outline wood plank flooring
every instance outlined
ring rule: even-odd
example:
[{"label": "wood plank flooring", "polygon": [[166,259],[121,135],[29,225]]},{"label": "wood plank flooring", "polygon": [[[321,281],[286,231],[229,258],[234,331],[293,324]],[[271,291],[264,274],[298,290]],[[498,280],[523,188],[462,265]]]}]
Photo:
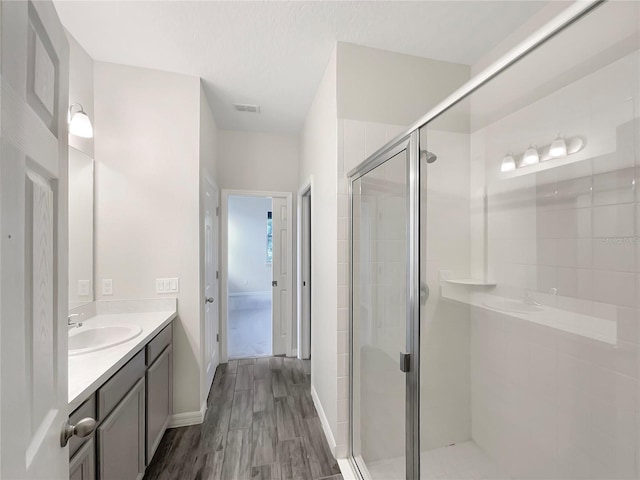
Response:
[{"label": "wood plank flooring", "polygon": [[256,359],[235,360],[218,366],[209,396],[207,412],[203,424],[167,430],[145,475],[145,480],[246,480],[310,480],[321,479],[342,480],[339,467],[329,448],[310,394],[309,362],[281,357],[265,357]]}]

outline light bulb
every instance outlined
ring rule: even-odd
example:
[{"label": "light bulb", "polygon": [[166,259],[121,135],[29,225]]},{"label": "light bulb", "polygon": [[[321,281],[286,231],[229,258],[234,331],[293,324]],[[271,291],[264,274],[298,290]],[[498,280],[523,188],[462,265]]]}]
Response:
[{"label": "light bulb", "polygon": [[551,143],[549,150],[549,156],[553,158],[562,157],[567,156],[567,145],[564,139],[559,136]]},{"label": "light bulb", "polygon": [[524,153],[521,164],[522,166],[526,166],[533,165],[539,163],[539,155],[536,147],[530,146]]},{"label": "light bulb", "polygon": [[501,165],[501,172],[507,172],[514,171],[516,168],[515,160],[511,154],[507,154],[507,155],[503,157]]},{"label": "light bulb", "polygon": [[69,126],[69,132],[74,135],[79,136],[85,138],[93,138],[93,130],[90,119],[84,111],[80,111],[73,114],[70,121]]}]

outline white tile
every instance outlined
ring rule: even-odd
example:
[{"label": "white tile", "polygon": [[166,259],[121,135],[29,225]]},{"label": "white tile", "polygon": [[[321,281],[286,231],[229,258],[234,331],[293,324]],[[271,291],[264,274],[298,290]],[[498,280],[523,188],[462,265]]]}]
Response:
[{"label": "white tile", "polygon": [[338,286],[348,286],[348,268],[349,264],[344,262],[340,263],[339,262],[337,266],[338,270]]},{"label": "white tile", "polygon": [[593,207],[593,236],[599,238],[633,237],[634,233],[634,223],[635,213],[634,204],[625,204],[621,205],[613,205]]},{"label": "white tile", "polygon": [[[337,377],[346,377],[349,375],[348,364],[348,354],[338,354]],[[346,337],[348,337],[348,333],[344,332]],[[340,338],[339,341],[340,343]]]},{"label": "white tile", "polygon": [[[349,352],[348,338],[349,336],[347,331],[341,331],[337,332],[338,340],[337,350],[338,354],[345,354]],[[340,372],[338,376],[346,375],[346,371],[340,375]]]},{"label": "white tile", "polygon": [[348,322],[348,315],[349,311],[348,308],[338,308],[338,319],[337,323],[338,327],[338,331],[347,331],[349,327]]},{"label": "white tile", "polygon": [[[348,218],[348,209],[349,203],[347,194],[339,194],[338,197],[337,201],[338,209],[337,216],[343,218]],[[345,237],[343,238],[346,238],[346,234]]]},{"label": "white tile", "polygon": [[634,307],[637,303],[637,295],[635,275],[631,273],[615,272],[594,270],[593,279],[593,296],[594,300],[619,306],[626,307]]},{"label": "white tile", "polygon": [[381,123],[367,122],[365,126],[365,158],[371,155],[386,143],[386,125]]},{"label": "white tile", "polygon": [[617,204],[633,202],[635,199],[635,187],[634,180],[636,180],[636,168],[628,168],[626,169],[618,170],[593,176],[593,205],[602,205]]},{"label": "white tile", "polygon": [[598,238],[593,240],[592,248],[593,260],[593,268],[598,270],[621,271],[631,272],[635,271],[635,255],[636,245],[632,238],[625,237],[616,239],[615,238]]},{"label": "white tile", "polygon": [[338,291],[338,309],[347,309],[348,307],[348,287],[346,286],[339,286],[337,287]]},{"label": "white tile", "polygon": [[348,400],[346,399],[339,399],[337,403],[338,422],[347,422],[348,420]]},{"label": "white tile", "polygon": [[364,122],[352,120],[344,120],[344,168],[346,173],[361,163],[365,158],[365,126]]},{"label": "white tile", "polygon": [[338,377],[337,380],[337,394],[339,399],[344,399],[348,398],[348,387],[347,382],[348,378],[346,377]]}]

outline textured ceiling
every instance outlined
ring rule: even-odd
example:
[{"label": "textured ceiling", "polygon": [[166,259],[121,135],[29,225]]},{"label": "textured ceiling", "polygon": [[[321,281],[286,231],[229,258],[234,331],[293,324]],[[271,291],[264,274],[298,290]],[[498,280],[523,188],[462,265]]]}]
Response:
[{"label": "textured ceiling", "polygon": [[[408,54],[471,65],[548,2],[529,1],[423,1],[417,2],[383,1],[355,2],[342,1],[300,2],[142,1],[74,1],[56,0],[55,4],[64,25],[95,60],[104,61],[194,75],[202,78],[219,127],[227,129],[290,133],[299,132],[336,41],[343,41]],[[240,113],[233,110],[232,103],[260,104],[261,114]]]}]

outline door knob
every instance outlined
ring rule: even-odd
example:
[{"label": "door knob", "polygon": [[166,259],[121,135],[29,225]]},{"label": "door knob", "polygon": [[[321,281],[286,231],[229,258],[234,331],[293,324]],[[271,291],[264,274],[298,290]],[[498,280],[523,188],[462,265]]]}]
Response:
[{"label": "door knob", "polygon": [[82,437],[86,437],[90,435],[95,429],[96,423],[95,419],[88,417],[82,419],[75,425],[70,425],[67,420],[63,426],[61,434],[60,441],[61,447],[65,447],[71,437],[75,436]]},{"label": "door knob", "polygon": [[272,283],[272,287],[277,287],[278,285],[278,284],[277,280],[273,280]]},{"label": "door knob", "polygon": [[209,297],[205,299],[206,303],[214,303],[214,299],[213,297]]}]

